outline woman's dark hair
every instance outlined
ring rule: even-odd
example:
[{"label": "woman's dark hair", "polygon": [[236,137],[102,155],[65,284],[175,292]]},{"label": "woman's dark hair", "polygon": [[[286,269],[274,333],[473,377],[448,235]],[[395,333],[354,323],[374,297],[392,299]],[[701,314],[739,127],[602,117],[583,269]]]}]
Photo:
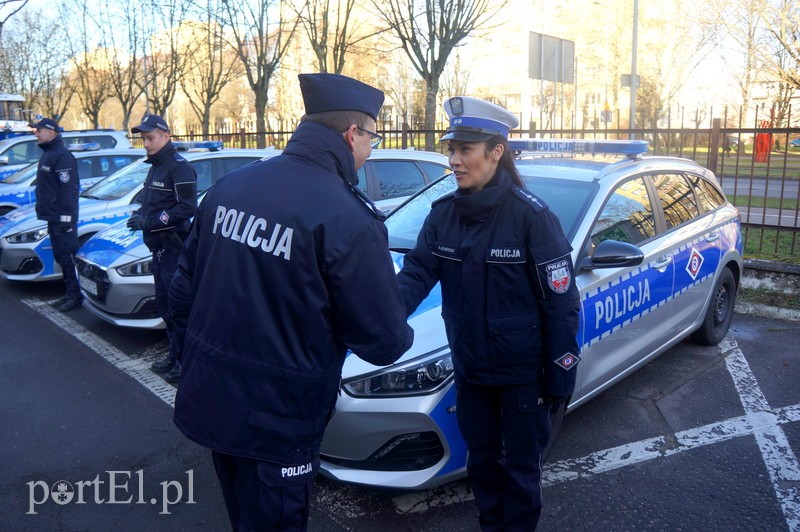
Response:
[{"label": "woman's dark hair", "polygon": [[514,155],[510,148],[506,139],[498,136],[494,136],[485,142],[487,153],[492,151],[497,145],[502,145],[504,150],[499,162],[499,166],[505,169],[511,176],[512,182],[521,188],[526,188],[523,180],[522,179],[514,162]]}]

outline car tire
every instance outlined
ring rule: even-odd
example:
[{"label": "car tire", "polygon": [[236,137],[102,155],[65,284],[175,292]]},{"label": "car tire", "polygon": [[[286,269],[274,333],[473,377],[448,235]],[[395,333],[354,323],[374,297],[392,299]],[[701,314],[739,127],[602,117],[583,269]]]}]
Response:
[{"label": "car tire", "polygon": [[549,454],[557,437],[561,427],[568,403],[568,401],[555,405],[551,405],[550,416],[551,428],[549,440],[542,454],[542,460],[545,460]]},{"label": "car tire", "polygon": [[724,268],[714,287],[714,291],[703,321],[699,329],[691,335],[692,340],[699,344],[710,346],[718,344],[727,334],[733,317],[737,287],[733,274],[729,268]]}]

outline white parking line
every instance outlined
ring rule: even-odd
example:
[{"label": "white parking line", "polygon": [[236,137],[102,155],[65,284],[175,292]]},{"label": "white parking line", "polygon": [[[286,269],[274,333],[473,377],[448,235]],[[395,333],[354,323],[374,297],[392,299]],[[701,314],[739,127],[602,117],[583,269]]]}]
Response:
[{"label": "white parking line", "polygon": [[[797,482],[800,478],[800,464],[792,450],[780,425],[800,420],[800,404],[774,409],[770,408],[741,350],[733,338],[727,337],[719,346],[744,407],[746,415],[675,433],[671,437],[659,436],[599,451],[580,458],[564,460],[544,466],[542,485],[547,486],[584,478],[658,458],[670,456],[697,448],[722,442],[741,436],[753,435],[757,442],[788,526],[790,530],[800,530],[800,495]],[[408,494],[392,499],[397,513],[415,513],[439,506],[472,500],[473,494],[455,491],[446,487],[425,492]]]},{"label": "white parking line", "polygon": [[66,315],[56,310],[47,302],[34,299],[23,299],[22,302],[41,314],[94,351],[107,361],[136,380],[160,399],[169,405],[174,406],[176,389],[154,373],[149,369],[150,361],[146,359],[137,359],[129,356],[101,338],[88,330]]}]

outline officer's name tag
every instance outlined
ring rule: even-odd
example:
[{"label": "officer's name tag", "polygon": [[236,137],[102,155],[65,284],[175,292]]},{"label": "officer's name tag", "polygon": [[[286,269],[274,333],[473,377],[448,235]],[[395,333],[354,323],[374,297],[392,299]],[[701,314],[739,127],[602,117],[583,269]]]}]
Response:
[{"label": "officer's name tag", "polygon": [[442,242],[434,242],[431,247],[431,253],[439,257],[451,260],[462,261],[463,259],[463,253],[460,247]]}]

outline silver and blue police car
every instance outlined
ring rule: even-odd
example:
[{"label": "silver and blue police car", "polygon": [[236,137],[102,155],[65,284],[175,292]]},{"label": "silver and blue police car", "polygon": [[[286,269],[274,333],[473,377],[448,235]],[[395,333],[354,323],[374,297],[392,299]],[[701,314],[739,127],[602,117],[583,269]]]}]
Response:
[{"label": "silver and blue police car", "polygon": [[[84,297],[84,307],[94,314],[109,322],[120,326],[142,328],[163,328],[164,324],[155,306],[151,254],[142,241],[141,232],[132,233],[123,221],[97,234],[83,245],[76,256],[77,270]],[[442,154],[415,150],[375,149],[359,171],[359,187],[385,211],[390,211],[428,183],[449,171],[448,158]]]},{"label": "silver and blue police car", "polygon": [[[510,147],[520,153],[516,164],[529,190],[548,202],[572,244],[576,279],[581,295],[581,320],[578,335],[582,361],[578,367],[577,385],[567,409],[573,410],[688,336],[705,345],[717,344],[728,332],[742,270],[742,240],[738,212],[726,198],[713,174],[694,162],[673,157],[647,157],[648,144],[643,141],[599,141],[511,139]],[[322,471],[327,477],[354,483],[412,489],[432,487],[465,475],[466,450],[456,423],[453,366],[441,314],[441,294],[437,286],[408,320],[416,332],[413,346],[396,364],[382,369],[350,355],[344,364],[342,392],[322,443]],[[397,269],[401,269],[404,253],[413,247],[433,200],[457,188],[454,177],[448,176],[423,189],[389,216],[386,223]],[[562,413],[552,420],[558,427]]]},{"label": "silver and blue police car", "polygon": [[[35,204],[13,210],[0,218],[0,276],[11,280],[28,281],[41,281],[60,278],[63,274],[54,259],[46,222],[36,219]],[[81,193],[79,200],[78,234],[81,245],[96,233],[119,221],[127,219],[132,211],[138,208],[145,178],[152,165],[140,160],[107,177]],[[174,143],[179,150],[199,150],[182,152],[182,156],[187,159],[197,172],[197,187],[199,191],[205,190],[221,176],[243,165],[270,155],[275,150],[223,150],[220,141]],[[85,284],[82,288],[92,289],[91,284]]]},{"label": "silver and blue police car", "polygon": [[[112,174],[146,155],[143,149],[126,148],[114,149],[101,149],[99,143],[75,143],[67,146],[76,158],[80,188],[81,192],[103,178]],[[36,179],[38,167],[38,162],[32,163],[0,180],[0,215],[5,214],[12,210],[25,205],[34,204],[36,200]]]}]

